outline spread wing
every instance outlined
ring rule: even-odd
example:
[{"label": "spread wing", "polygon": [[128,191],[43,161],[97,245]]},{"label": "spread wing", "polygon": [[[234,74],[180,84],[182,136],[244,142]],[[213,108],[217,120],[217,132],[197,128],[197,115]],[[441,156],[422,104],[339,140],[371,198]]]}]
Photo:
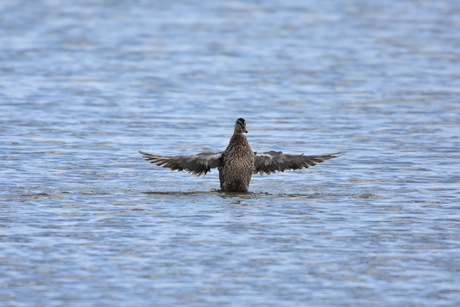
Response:
[{"label": "spread wing", "polygon": [[204,175],[212,169],[210,168],[217,168],[220,164],[220,158],[222,155],[222,153],[200,153],[196,155],[174,156],[162,156],[151,154],[145,152],[139,151],[140,154],[142,154],[144,159],[159,166],[173,170],[183,171],[184,170],[192,174],[197,176]]},{"label": "spread wing", "polygon": [[303,168],[307,168],[323,162],[330,159],[336,158],[340,156],[346,152],[339,152],[332,154],[326,155],[322,155],[306,156],[302,154],[300,155],[295,155],[285,154],[280,151],[269,151],[271,152],[256,153],[255,160],[255,166],[254,173],[258,173],[261,175],[264,173],[268,174],[275,173],[279,171],[283,172],[286,170],[298,170]]}]

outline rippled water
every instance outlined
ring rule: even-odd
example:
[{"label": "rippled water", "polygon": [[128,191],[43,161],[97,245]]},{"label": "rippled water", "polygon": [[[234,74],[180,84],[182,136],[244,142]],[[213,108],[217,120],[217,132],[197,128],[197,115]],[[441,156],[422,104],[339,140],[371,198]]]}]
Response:
[{"label": "rippled water", "polygon": [[[3,306],[307,306],[455,306],[460,304],[460,177],[459,173],[460,89],[460,3],[456,1],[245,1],[76,1],[49,1],[4,1],[0,3],[0,95],[0,300]],[[143,161],[136,150],[168,155],[224,150],[238,116],[247,119],[250,145],[257,151],[280,150],[290,153],[323,154],[347,150],[344,156],[306,170],[252,178],[249,194],[220,193],[217,170],[202,179],[156,167]]]}]

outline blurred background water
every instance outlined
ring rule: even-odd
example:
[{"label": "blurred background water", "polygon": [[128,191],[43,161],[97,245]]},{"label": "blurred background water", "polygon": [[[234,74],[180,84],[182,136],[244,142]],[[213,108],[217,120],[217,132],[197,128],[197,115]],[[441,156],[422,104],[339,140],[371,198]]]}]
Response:
[{"label": "blurred background water", "polygon": [[[455,306],[460,304],[460,177],[459,173],[460,83],[460,2],[455,0],[323,1],[108,1],[17,0],[0,2],[0,300],[2,306],[396,306]],[[345,150],[348,154],[309,169],[253,178],[249,194],[220,193],[216,169],[202,179],[156,167],[143,161],[136,150],[166,155],[191,154],[204,151],[221,151],[226,147],[237,117],[248,120],[249,140],[255,151],[280,150],[287,153],[324,154]]]}]

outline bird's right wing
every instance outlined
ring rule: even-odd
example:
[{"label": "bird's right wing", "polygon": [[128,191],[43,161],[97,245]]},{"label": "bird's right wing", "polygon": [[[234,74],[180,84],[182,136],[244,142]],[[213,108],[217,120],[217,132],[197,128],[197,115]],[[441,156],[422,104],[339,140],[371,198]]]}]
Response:
[{"label": "bird's right wing", "polygon": [[151,154],[145,152],[139,151],[145,160],[149,162],[165,168],[170,168],[171,170],[186,171],[192,174],[197,176],[204,175],[212,169],[210,168],[215,168],[219,166],[221,160],[222,152],[216,153],[200,153],[196,155],[174,156],[162,156]]}]

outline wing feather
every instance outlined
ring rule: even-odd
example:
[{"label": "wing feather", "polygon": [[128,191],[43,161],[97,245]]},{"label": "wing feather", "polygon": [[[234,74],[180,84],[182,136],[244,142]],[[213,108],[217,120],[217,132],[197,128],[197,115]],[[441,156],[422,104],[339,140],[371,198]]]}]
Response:
[{"label": "wing feather", "polygon": [[303,168],[307,168],[323,162],[330,159],[336,158],[344,154],[346,152],[339,152],[331,154],[326,155],[322,155],[306,156],[304,154],[298,155],[285,154],[280,151],[268,151],[270,152],[256,153],[255,160],[255,164],[254,173],[258,173],[261,175],[264,173],[269,174],[279,172],[277,171],[283,172],[286,170],[298,170]]},{"label": "wing feather", "polygon": [[222,153],[200,153],[196,155],[172,156],[162,156],[151,154],[145,152],[139,151],[140,154],[143,155],[144,160],[162,167],[172,169],[170,170],[186,171],[192,174],[197,176],[204,175],[212,169],[210,168],[217,168],[220,164]]}]

